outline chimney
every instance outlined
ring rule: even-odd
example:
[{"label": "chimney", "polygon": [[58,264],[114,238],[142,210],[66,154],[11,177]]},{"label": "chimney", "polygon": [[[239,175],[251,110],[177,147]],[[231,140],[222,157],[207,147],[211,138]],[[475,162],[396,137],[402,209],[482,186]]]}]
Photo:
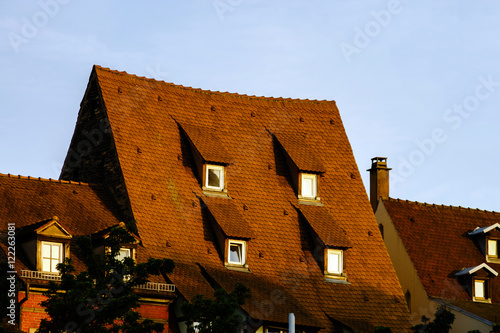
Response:
[{"label": "chimney", "polygon": [[392,168],[387,168],[387,157],[375,157],[371,159],[372,163],[371,168],[366,171],[370,171],[370,200],[374,213],[376,210],[379,198],[387,199],[389,196],[389,172]]}]

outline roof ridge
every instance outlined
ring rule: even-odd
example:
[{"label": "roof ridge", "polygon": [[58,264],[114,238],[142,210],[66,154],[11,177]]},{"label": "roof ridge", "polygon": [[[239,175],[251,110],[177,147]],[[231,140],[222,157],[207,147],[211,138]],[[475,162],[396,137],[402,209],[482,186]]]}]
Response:
[{"label": "roof ridge", "polygon": [[0,173],[0,177],[4,177],[16,179],[20,179],[36,181],[55,183],[66,184],[76,185],[89,186],[100,186],[100,184],[92,183],[88,183],[76,181],[66,180],[59,180],[50,178],[46,178],[27,176],[18,175],[10,174],[11,173],[6,174]]},{"label": "roof ridge", "polygon": [[112,73],[121,75],[134,77],[139,79],[144,80],[155,82],[161,82],[165,84],[174,88],[180,89],[187,90],[199,93],[211,94],[224,95],[229,95],[233,97],[237,97],[241,98],[261,100],[284,101],[289,102],[320,103],[332,103],[336,105],[336,101],[323,99],[324,100],[312,99],[288,98],[268,96],[261,96],[251,95],[236,93],[227,92],[215,91],[175,84],[171,82],[167,82],[163,80],[159,80],[152,78],[148,78],[144,76],[140,76],[135,74],[131,74],[125,71],[114,70],[107,67],[103,67],[98,65],[94,65],[95,68]]},{"label": "roof ridge", "polygon": [[458,210],[473,210],[473,211],[485,213],[500,214],[500,212],[485,210],[477,208],[465,207],[459,206],[449,205],[430,203],[416,201],[406,200],[408,199],[393,198],[389,197],[388,199],[389,201],[402,202],[410,203],[419,205],[446,208]]}]

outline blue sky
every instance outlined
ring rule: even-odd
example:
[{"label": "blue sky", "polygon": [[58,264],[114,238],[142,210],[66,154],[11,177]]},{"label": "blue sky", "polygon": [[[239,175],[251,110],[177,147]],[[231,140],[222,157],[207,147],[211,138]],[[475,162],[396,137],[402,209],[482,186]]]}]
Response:
[{"label": "blue sky", "polygon": [[401,1],[237,0],[132,1],[55,0],[21,1],[5,0],[0,5],[0,172],[48,178],[57,178],[71,139],[79,108],[93,64],[196,88],[268,96],[336,100],[360,170],[367,184],[371,156],[386,156],[392,171],[391,197],[499,211],[500,181],[497,170],[500,165],[500,3],[496,1]]}]

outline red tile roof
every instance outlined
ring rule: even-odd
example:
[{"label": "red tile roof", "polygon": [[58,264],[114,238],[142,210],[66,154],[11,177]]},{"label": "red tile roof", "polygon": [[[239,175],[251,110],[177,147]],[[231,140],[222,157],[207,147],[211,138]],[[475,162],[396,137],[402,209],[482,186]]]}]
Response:
[{"label": "red tile roof", "polygon": [[255,237],[250,224],[246,220],[243,215],[237,208],[231,199],[207,197],[206,196],[201,199],[207,207],[211,214],[219,225],[226,236],[230,237],[247,238],[253,238]]},{"label": "red tile roof", "polygon": [[[468,208],[430,204],[389,198],[383,202],[401,238],[406,249],[429,296],[433,297],[454,299],[461,304],[471,300],[471,296],[460,286],[456,279],[455,274],[465,268],[474,267],[486,262],[486,258],[479,246],[475,237],[468,234],[476,228],[490,226],[500,221],[500,213]],[[500,305],[500,277],[491,278],[492,286],[492,302]],[[500,264],[486,263],[496,271],[500,273]],[[471,303],[467,307],[474,308],[476,303]]]},{"label": "red tile roof", "polygon": [[217,135],[217,130],[212,128],[203,128],[195,125],[182,123],[180,125],[187,135],[195,148],[200,154],[205,161],[212,162],[217,162],[227,164],[231,163],[232,160],[226,149],[225,149]]},{"label": "red tile roof", "polygon": [[305,133],[289,132],[275,132],[274,134],[283,148],[299,170],[303,171],[322,172],[326,172],[320,157],[322,154],[311,147],[307,142],[307,136]]},{"label": "red tile roof", "polygon": [[[177,268],[167,277],[188,300],[199,293],[211,296],[214,282],[229,290],[235,280],[251,286],[253,297],[244,307],[255,318],[285,323],[288,310],[296,312],[296,324],[323,327],[322,333],[333,331],[334,322],[342,322],[361,331],[368,331],[379,325],[390,326],[395,332],[409,331],[409,315],[400,286],[381,237],[335,102],[259,97],[206,91],[143,78],[95,66],[89,85],[98,84],[102,100],[103,109],[96,114],[82,103],[77,130],[84,128],[89,115],[97,117],[108,117],[123,179],[140,236],[147,251],[153,256],[173,258]],[[227,190],[233,204],[251,227],[255,236],[248,243],[248,261],[250,273],[228,271],[219,257],[216,240],[198,199],[204,195],[196,175],[196,167],[187,141],[182,134],[176,122],[217,130],[217,137],[234,162],[227,167]],[[349,285],[326,282],[315,256],[314,246],[307,240],[307,231],[295,207],[297,199],[282,150],[275,145],[272,133],[307,133],[307,150],[304,141],[291,139],[291,158],[297,151],[299,168],[313,171],[326,171],[321,180],[322,201],[332,218],[323,220],[325,230],[333,226],[332,221],[338,222],[352,245],[346,263]],[[245,226],[235,219],[235,227],[238,232]],[[92,177],[82,169],[78,177]]]}]

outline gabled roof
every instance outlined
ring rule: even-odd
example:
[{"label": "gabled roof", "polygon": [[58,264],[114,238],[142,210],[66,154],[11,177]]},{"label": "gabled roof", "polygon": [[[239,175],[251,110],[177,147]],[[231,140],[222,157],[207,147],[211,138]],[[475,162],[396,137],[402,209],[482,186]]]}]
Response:
[{"label": "gabled roof", "polygon": [[[0,230],[7,230],[7,226],[11,223],[19,230],[19,235],[42,230],[46,227],[57,224],[73,236],[84,235],[89,235],[97,231],[119,223],[119,214],[112,200],[101,185],[96,185],[29,177],[0,174],[0,226]],[[32,269],[21,253],[17,253],[16,267]],[[72,255],[76,269],[82,268],[82,264]],[[57,216],[59,221],[53,216]]]},{"label": "gabled roof", "polygon": [[497,272],[485,263],[483,263],[474,267],[465,268],[455,274],[456,276],[460,276],[469,275],[473,274],[482,269],[483,269],[491,274],[495,275],[493,276],[498,276],[498,272]]},{"label": "gabled roof", "polygon": [[469,235],[473,236],[483,234],[485,234],[495,229],[499,229],[500,231],[500,223],[495,223],[495,224],[485,227],[479,228],[481,227],[478,227],[474,230],[471,232],[469,232]]},{"label": "gabled roof", "polygon": [[[458,284],[455,275],[465,267],[478,268],[485,260],[485,255],[478,244],[476,237],[471,237],[469,233],[479,225],[494,225],[500,222],[500,213],[469,208],[431,204],[389,198],[383,202],[414,265],[427,293],[431,297],[446,297],[452,294],[455,299],[463,301],[469,301],[470,297],[463,287]],[[500,278],[491,278],[492,288],[492,300],[497,303],[500,299]],[[500,264],[488,263],[489,267],[495,271],[500,271]]]},{"label": "gabled roof", "polygon": [[72,234],[67,229],[67,228],[62,225],[57,216],[52,217],[52,218],[38,222],[34,223],[30,225],[19,228],[16,232],[16,235],[21,237],[28,234],[32,233],[41,234],[45,233],[47,231],[56,231],[60,237],[69,239],[72,238]]},{"label": "gabled roof", "polygon": [[[261,97],[206,91],[143,78],[95,66],[87,90],[92,93],[84,98],[71,148],[75,149],[82,129],[90,130],[100,121],[109,120],[111,143],[105,152],[95,150],[83,160],[80,167],[64,168],[64,177],[91,180],[99,175],[110,188],[119,187],[116,196],[125,203],[129,200],[131,217],[135,219],[144,247],[152,256],[173,258],[177,268],[167,277],[188,300],[199,293],[211,296],[213,279],[229,291],[232,282],[239,281],[250,284],[253,296],[246,308],[254,318],[286,323],[288,319],[282,308],[293,305],[296,310],[296,323],[300,325],[314,325],[326,332],[333,331],[333,321],[344,322],[361,331],[380,325],[392,327],[395,332],[409,331],[408,312],[401,289],[366,196],[359,172],[335,102]],[[196,167],[188,142],[176,123],[195,124],[199,127],[217,129],[217,137],[233,160],[226,168],[227,191],[233,204],[251,227],[255,236],[248,247],[248,263],[251,273],[229,271],[222,265],[216,240],[199,200],[204,194],[196,175]],[[306,133],[308,150],[304,154],[302,144],[298,143],[302,157],[295,161],[301,169],[325,172],[320,184],[322,203],[335,221],[340,221],[353,246],[346,262],[350,286],[325,282],[323,272],[314,258],[316,248],[308,241],[307,231],[294,207],[297,197],[288,172],[285,155],[271,134],[286,131],[292,133]],[[108,156],[116,156],[116,160],[103,166],[92,162],[105,160]],[[287,295],[283,303],[275,303],[281,300],[272,295]],[[270,303],[274,310],[265,310]],[[111,178],[121,182],[108,183]],[[371,260],[366,260],[366,253],[370,254]],[[314,157],[311,163],[306,154]]]}]

